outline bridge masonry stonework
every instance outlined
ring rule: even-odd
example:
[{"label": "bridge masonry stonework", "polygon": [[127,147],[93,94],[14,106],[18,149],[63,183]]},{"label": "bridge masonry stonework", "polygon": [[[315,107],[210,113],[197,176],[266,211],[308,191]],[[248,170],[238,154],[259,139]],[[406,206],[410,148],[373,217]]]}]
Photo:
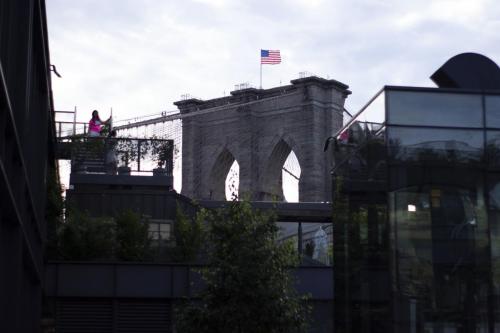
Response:
[{"label": "bridge masonry stonework", "polygon": [[182,115],[182,194],[195,199],[225,200],[225,179],[235,159],[239,165],[239,196],[246,195],[253,200],[283,199],[282,180],[282,166],[292,149],[300,163],[299,202],[316,202],[331,201],[331,185],[329,171],[331,163],[329,154],[323,152],[324,141],[342,126],[345,100],[350,93],[348,86],[335,80],[329,80],[313,76],[294,80],[288,85],[265,90],[252,88],[232,91],[230,96],[203,101],[196,99],[191,99],[175,102]]}]

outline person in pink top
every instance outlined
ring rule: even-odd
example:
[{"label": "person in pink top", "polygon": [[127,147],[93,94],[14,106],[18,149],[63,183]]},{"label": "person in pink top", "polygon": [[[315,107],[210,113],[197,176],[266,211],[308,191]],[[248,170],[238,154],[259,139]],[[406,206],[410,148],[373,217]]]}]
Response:
[{"label": "person in pink top", "polygon": [[102,121],[100,118],[97,110],[92,111],[92,118],[89,122],[89,128],[88,135],[92,137],[95,137],[100,136],[103,124],[104,125],[106,125],[110,123],[111,117],[106,120],[107,121]]}]

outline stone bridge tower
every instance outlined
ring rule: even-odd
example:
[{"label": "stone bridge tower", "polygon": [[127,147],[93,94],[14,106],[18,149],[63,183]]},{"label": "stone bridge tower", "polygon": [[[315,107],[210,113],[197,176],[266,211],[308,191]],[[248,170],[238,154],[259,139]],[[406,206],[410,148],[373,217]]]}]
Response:
[{"label": "stone bridge tower", "polygon": [[274,196],[283,198],[281,175],[283,165],[292,149],[300,163],[299,202],[312,202],[331,201],[331,185],[329,171],[331,157],[323,152],[324,141],[342,126],[345,99],[350,93],[348,86],[338,81],[325,79],[314,76],[293,80],[290,85],[265,90],[252,88],[232,91],[231,96],[204,101],[192,98],[174,103],[183,115],[182,160],[182,193],[190,198],[201,199],[225,200],[225,179],[235,159],[239,165],[239,194],[249,194],[253,200],[269,200]]}]

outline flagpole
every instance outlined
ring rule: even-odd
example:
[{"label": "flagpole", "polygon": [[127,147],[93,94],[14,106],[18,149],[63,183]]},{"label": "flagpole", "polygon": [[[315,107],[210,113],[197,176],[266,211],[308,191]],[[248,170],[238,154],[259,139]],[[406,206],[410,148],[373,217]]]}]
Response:
[{"label": "flagpole", "polygon": [[260,89],[262,89],[262,48],[260,51]]},{"label": "flagpole", "polygon": [[260,89],[262,89],[262,62],[261,60],[260,67]]}]

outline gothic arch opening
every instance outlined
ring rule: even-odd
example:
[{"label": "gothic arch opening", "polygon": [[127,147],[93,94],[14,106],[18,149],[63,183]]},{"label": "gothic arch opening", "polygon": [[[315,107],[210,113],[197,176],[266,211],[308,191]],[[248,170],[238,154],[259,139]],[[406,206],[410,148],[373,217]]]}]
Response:
[{"label": "gothic arch opening", "polygon": [[225,196],[226,200],[233,200],[238,198],[239,192],[239,165],[236,159],[233,163],[228,173],[225,182]]},{"label": "gothic arch opening", "polygon": [[299,202],[299,183],[301,172],[300,165],[296,155],[292,149],[285,161],[282,170],[282,183],[283,193],[285,201],[290,202]]},{"label": "gothic arch opening", "polygon": [[234,181],[237,185],[239,182],[239,165],[238,168],[238,174],[235,174],[235,171],[231,176],[230,171],[234,163],[237,165],[236,159],[233,155],[228,149],[224,149],[219,155],[216,160],[214,164],[210,173],[209,180],[209,189],[208,198],[211,200],[226,200],[226,187],[227,181],[231,182]]},{"label": "gothic arch opening", "polygon": [[263,176],[262,189],[259,200],[273,200],[293,202],[298,202],[299,194],[300,165],[297,157],[288,143],[281,139],[274,148],[270,156]]}]

